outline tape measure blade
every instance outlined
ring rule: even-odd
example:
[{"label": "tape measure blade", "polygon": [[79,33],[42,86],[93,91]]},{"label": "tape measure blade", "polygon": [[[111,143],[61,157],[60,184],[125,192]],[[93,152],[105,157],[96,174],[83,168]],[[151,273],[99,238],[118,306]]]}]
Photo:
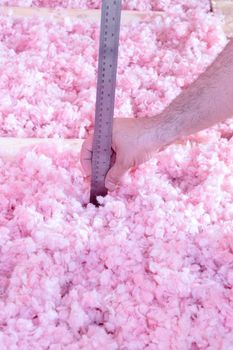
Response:
[{"label": "tape measure blade", "polygon": [[96,198],[98,196],[104,196],[108,193],[104,185],[106,175],[110,167],[111,157],[112,132],[114,111],[116,80],[118,55],[119,39],[121,12],[121,0],[106,0],[102,2],[101,19],[101,25],[99,51],[98,73],[97,82],[96,107],[95,118],[95,123],[93,143],[92,166],[91,193],[90,198],[90,202],[96,205],[98,205]]}]

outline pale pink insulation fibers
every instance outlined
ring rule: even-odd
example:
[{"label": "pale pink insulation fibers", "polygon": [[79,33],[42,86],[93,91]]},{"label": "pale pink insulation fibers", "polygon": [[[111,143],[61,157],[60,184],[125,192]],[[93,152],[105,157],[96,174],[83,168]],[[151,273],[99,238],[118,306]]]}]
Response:
[{"label": "pale pink insulation fibers", "polygon": [[[103,200],[103,206],[98,209],[87,203],[89,198],[89,182],[82,176],[78,153],[52,147],[42,147],[26,150],[13,160],[0,159],[0,350],[233,350],[233,203],[233,157],[232,122],[228,122],[190,139],[186,145],[172,146],[151,161],[125,176],[121,187]],[[1,16],[0,21],[0,114],[1,136],[84,137],[93,124],[95,97],[96,69],[99,30],[97,26],[66,20],[63,25],[33,19],[23,21]],[[152,23],[144,23],[122,28],[116,106],[116,116],[144,116],[158,113],[211,62],[224,45],[226,41],[217,19],[208,14],[192,9],[186,13],[174,10],[163,19],[159,18]]]}]

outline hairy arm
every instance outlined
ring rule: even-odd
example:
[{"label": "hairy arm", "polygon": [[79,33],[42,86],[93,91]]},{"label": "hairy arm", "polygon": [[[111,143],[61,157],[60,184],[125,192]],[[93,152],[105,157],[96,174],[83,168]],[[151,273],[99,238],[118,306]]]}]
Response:
[{"label": "hairy arm", "polygon": [[[119,182],[123,174],[130,168],[138,165],[150,159],[156,151],[163,149],[166,146],[182,138],[212,126],[217,123],[225,120],[233,115],[233,38],[217,58],[202,75],[176,98],[161,114],[153,118],[144,118],[140,119],[128,118],[114,118],[112,147],[116,154],[116,159],[115,163],[106,176],[105,185],[110,190],[114,190]],[[83,144],[81,159],[83,167],[90,176],[91,158],[92,138],[90,138]]]},{"label": "hairy arm", "polygon": [[[153,137],[158,138],[159,135],[162,143],[172,142],[180,138],[197,132],[212,126],[217,123],[225,120],[233,115],[233,38],[231,40],[210,67],[192,84],[177,97],[164,111],[159,117],[161,130],[160,135],[154,130],[155,134],[149,133],[153,143]],[[152,122],[148,121],[148,125],[151,123],[152,128],[156,128],[158,120],[152,118]]]}]

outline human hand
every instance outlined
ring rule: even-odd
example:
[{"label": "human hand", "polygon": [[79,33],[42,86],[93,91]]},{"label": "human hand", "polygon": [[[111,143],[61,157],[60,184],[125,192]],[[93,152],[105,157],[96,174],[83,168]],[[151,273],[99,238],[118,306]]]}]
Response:
[{"label": "human hand", "polygon": [[[108,172],[105,181],[105,186],[109,191],[113,191],[117,186],[119,184],[122,177],[130,168],[135,167],[147,161],[152,158],[154,153],[160,149],[163,145],[156,141],[155,128],[159,127],[154,120],[147,118],[136,119],[132,118],[115,118],[113,124],[112,148],[115,153],[115,162]],[[90,135],[86,141],[83,144],[81,152],[81,164],[87,176],[91,176],[91,167],[92,151],[93,135]]]}]

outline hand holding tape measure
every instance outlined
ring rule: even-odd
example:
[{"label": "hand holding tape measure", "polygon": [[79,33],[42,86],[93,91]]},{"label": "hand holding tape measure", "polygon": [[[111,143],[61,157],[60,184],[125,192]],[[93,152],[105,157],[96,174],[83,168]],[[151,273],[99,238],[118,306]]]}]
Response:
[{"label": "hand holding tape measure", "polygon": [[105,178],[111,164],[111,156],[112,152],[111,148],[112,142],[112,135],[115,95],[118,53],[121,13],[121,0],[102,0],[101,19],[101,25],[100,36],[98,69],[96,102],[95,121],[92,154],[92,166],[91,185],[90,202],[95,205],[98,206],[97,196],[104,196],[108,193],[105,187]]}]

